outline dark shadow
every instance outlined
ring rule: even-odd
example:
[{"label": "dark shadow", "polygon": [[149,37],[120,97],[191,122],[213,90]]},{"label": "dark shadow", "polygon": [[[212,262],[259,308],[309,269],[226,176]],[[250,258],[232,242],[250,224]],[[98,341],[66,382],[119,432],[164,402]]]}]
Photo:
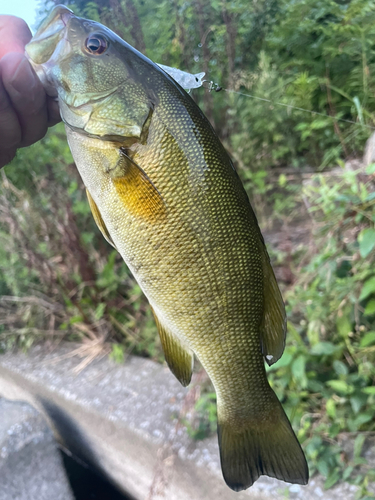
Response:
[{"label": "dark shadow", "polygon": [[126,496],[105,479],[92,471],[90,467],[86,466],[81,462],[76,460],[67,454],[62,450],[60,450],[63,462],[70,484],[72,490],[76,500],[131,500],[130,497]]},{"label": "dark shadow", "polygon": [[61,438],[63,445],[71,454],[70,456],[63,452],[64,464],[66,468],[71,486],[76,496],[76,500],[132,500],[132,497],[126,496],[118,490],[107,476],[96,457],[96,453],[92,449],[84,432],[79,426],[75,420],[61,408],[51,401],[44,398],[38,398],[40,403],[51,420],[57,432]]},{"label": "dark shadow", "polygon": [[44,398],[39,398],[39,400],[46,413],[51,420],[57,432],[61,438],[63,446],[67,448],[72,454],[87,464],[96,469],[100,469],[100,466],[96,458],[96,454],[92,449],[90,444],[85,434],[74,419],[60,407],[51,401]]}]

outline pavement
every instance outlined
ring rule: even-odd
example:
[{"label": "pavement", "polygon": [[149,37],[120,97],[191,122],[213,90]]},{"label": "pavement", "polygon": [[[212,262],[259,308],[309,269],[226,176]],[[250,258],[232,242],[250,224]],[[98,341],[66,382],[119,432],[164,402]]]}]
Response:
[{"label": "pavement", "polygon": [[24,402],[10,401],[0,398],[0,500],[74,500],[57,445],[54,437],[43,416],[29,404]]}]

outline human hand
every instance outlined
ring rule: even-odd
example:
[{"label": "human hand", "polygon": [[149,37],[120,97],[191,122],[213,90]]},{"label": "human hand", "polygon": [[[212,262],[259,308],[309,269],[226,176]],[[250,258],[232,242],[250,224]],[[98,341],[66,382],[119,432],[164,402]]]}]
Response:
[{"label": "human hand", "polygon": [[32,35],[25,21],[14,16],[0,15],[0,168],[10,162],[14,157],[18,148],[28,146],[41,139],[45,134],[48,127],[53,125],[60,121],[60,117],[57,102],[47,96],[41,83],[30,64],[24,55],[24,47],[30,40]]}]

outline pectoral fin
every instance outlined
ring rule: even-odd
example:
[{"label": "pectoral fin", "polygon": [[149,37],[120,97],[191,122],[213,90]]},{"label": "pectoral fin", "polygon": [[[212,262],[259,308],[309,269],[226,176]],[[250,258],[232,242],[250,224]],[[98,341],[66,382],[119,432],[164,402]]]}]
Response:
[{"label": "pectoral fin", "polygon": [[103,220],[100,212],[96,204],[87,188],[86,187],[86,192],[90,208],[95,221],[97,225],[103,236],[107,241],[110,244],[117,250],[117,249],[111,237]]},{"label": "pectoral fin", "polygon": [[121,149],[118,163],[111,173],[112,181],[121,200],[129,211],[133,214],[144,218],[150,221],[156,221],[162,219],[166,214],[166,209],[164,201],[161,195],[151,180],[140,166],[127,154],[126,150]]},{"label": "pectoral fin", "polygon": [[182,345],[179,339],[165,328],[160,321],[154,311],[153,312],[161,341],[167,364],[172,372],[183,386],[186,387],[190,382],[192,374],[194,361],[193,352],[188,348]]},{"label": "pectoral fin", "polygon": [[266,249],[264,245],[263,263],[264,279],[264,315],[261,327],[261,340],[262,352],[267,362],[270,366],[276,362],[281,356],[285,347],[286,325],[286,316],[284,303]]}]

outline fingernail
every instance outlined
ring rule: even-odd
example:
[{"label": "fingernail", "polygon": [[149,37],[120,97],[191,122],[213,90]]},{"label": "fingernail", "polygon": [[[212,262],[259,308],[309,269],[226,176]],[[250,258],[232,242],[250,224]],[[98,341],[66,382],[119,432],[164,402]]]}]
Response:
[{"label": "fingernail", "polygon": [[21,62],[18,66],[16,70],[10,83],[12,86],[18,93],[23,94],[32,91],[36,84],[36,77],[32,69],[30,64],[26,58],[23,58]]}]

